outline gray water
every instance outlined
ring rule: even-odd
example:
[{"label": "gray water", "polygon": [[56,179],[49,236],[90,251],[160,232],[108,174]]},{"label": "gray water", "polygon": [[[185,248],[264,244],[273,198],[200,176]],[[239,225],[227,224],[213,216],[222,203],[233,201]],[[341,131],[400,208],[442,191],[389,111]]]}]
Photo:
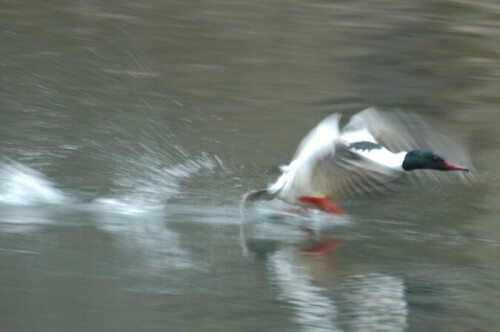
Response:
[{"label": "gray water", "polygon": [[[2,1],[0,10],[0,331],[494,331],[500,323],[499,212],[499,175],[500,3],[493,1],[240,1]],[[401,186],[399,191],[382,196],[354,197],[338,202],[349,214],[343,218],[312,211],[302,212],[275,201],[240,211],[240,196],[248,190],[264,187],[279,175],[278,166],[288,162],[301,138],[324,116],[337,111],[348,115],[369,106],[415,112],[448,129],[469,149],[477,182],[420,188]],[[344,243],[329,255],[307,253],[302,250],[326,239]]]}]

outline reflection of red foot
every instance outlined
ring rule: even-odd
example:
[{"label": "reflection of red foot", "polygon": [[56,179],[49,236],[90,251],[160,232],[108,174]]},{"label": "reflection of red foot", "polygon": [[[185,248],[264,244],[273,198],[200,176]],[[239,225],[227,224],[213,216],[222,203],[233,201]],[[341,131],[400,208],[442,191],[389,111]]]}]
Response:
[{"label": "reflection of red foot", "polygon": [[315,233],[315,231],[309,228],[305,227],[300,227],[300,230],[305,233],[309,235],[314,235]]},{"label": "reflection of red foot", "polygon": [[321,243],[313,247],[303,248],[300,250],[304,252],[315,253],[327,254],[335,250],[344,244],[344,241],[341,239],[332,237]]},{"label": "reflection of red foot", "polygon": [[319,208],[322,211],[338,215],[344,215],[345,213],[341,208],[328,199],[327,198],[319,197],[315,197],[303,196],[305,197],[300,197],[299,200],[303,202],[312,204]]}]

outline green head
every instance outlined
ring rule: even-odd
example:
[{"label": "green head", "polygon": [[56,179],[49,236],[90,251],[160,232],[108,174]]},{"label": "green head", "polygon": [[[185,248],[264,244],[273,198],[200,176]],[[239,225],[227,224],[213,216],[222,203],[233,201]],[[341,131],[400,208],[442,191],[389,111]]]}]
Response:
[{"label": "green head", "polygon": [[443,171],[448,171],[457,170],[464,171],[468,172],[470,170],[467,168],[456,166],[450,163],[444,159],[440,156],[431,151],[419,150],[415,150],[407,153],[403,162],[402,166],[405,171],[409,171],[417,169],[431,169]]}]

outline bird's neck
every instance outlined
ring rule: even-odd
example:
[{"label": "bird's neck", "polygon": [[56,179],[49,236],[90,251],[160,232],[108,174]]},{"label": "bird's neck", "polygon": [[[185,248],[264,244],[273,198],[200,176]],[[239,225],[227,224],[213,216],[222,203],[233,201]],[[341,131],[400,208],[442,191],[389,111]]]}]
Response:
[{"label": "bird's neck", "polygon": [[391,162],[392,167],[398,170],[403,171],[404,171],[403,164],[407,153],[406,151],[402,151],[404,152],[392,153]]}]

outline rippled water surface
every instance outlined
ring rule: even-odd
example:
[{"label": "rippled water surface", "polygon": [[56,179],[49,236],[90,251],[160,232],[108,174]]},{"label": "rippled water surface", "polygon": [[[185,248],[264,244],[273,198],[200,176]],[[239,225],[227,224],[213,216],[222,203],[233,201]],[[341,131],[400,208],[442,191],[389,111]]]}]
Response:
[{"label": "rippled water surface", "polygon": [[[498,172],[499,157],[500,5],[493,1],[422,1],[398,3],[383,1],[86,1],[0,1],[0,299],[0,331],[494,331],[500,323],[499,208],[500,190]],[[350,115],[368,106],[416,112],[449,131],[470,150],[475,182],[441,186],[407,187],[403,181],[398,191],[378,196],[348,198],[338,202],[349,214],[340,218],[313,211],[303,211],[280,202],[267,202],[240,211],[240,198],[247,190],[262,188],[279,176],[278,166],[289,161],[302,137],[320,120],[334,111]],[[311,248],[326,241],[337,248],[328,255],[307,252]]]}]

